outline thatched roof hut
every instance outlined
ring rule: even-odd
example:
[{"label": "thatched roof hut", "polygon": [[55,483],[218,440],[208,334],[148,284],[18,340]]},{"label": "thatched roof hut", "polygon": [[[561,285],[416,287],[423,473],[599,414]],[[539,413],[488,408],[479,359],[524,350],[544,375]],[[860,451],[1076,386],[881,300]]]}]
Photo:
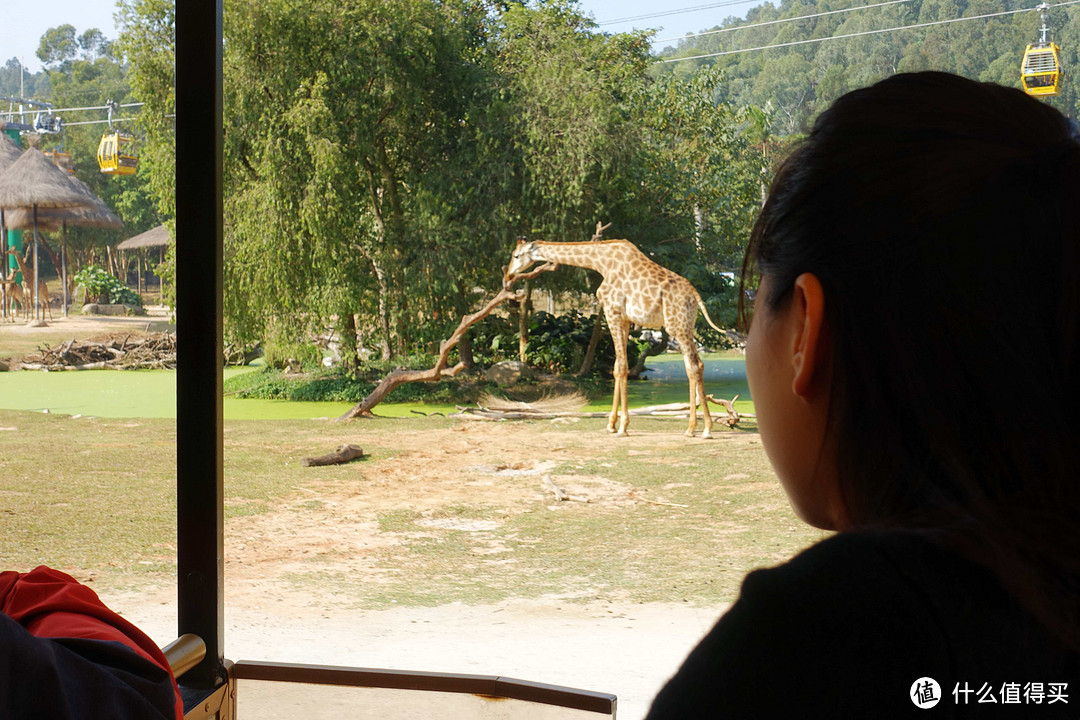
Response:
[{"label": "thatched roof hut", "polygon": [[[93,208],[78,207],[64,208],[39,208],[37,220],[38,229],[52,232],[61,229],[65,223],[70,226],[93,227],[116,229],[123,227],[123,221],[103,204]],[[6,211],[7,226],[11,229],[33,229],[33,210],[26,208]]]},{"label": "thatched roof hut", "polygon": [[149,247],[168,247],[170,240],[170,235],[166,225],[159,225],[159,226],[123,241],[117,245],[117,249],[122,250],[131,250]]},{"label": "thatched roof hut", "polygon": [[90,198],[69,180],[70,176],[48,160],[40,150],[31,147],[0,174],[0,207],[7,209],[26,207],[75,207],[91,205]]},{"label": "thatched roof hut", "polygon": [[0,133],[0,173],[5,170],[20,157],[21,151],[15,143],[4,133]]},{"label": "thatched roof hut", "polygon": [[[62,228],[65,223],[72,226],[94,227],[116,229],[123,227],[123,222],[87,185],[73,175],[64,172],[66,178],[86,200],[86,206],[57,208],[53,207],[38,208],[37,221],[39,230],[54,231]],[[34,226],[32,209],[20,208],[6,212],[8,227],[15,229],[30,229]]]}]

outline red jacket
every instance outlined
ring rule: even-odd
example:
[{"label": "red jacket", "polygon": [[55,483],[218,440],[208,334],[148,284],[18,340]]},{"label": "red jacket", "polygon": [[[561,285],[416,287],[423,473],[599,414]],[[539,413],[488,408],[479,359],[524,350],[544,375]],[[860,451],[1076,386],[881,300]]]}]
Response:
[{"label": "red jacket", "polygon": [[93,591],[62,572],[42,566],[28,573],[0,572],[0,674],[6,683],[0,686],[0,717],[83,718],[158,718],[183,720],[183,708],[176,682],[161,649],[138,628],[105,606]]}]

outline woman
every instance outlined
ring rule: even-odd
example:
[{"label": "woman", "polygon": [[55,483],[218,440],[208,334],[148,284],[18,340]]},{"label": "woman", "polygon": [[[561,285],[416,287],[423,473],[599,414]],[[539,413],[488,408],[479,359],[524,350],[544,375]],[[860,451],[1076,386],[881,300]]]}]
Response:
[{"label": "woman", "polygon": [[839,532],[780,567],[750,573],[738,599],[655,700],[650,718],[797,717],[877,718],[916,715],[935,705],[934,717],[1080,717],[1080,285],[1080,147],[1063,115],[1018,91],[940,73],[902,74],[842,97],[818,119],[809,137],[781,167],[751,237],[743,272],[744,287],[761,274],[747,348],[747,371],[763,444],[795,511],[810,524]]}]

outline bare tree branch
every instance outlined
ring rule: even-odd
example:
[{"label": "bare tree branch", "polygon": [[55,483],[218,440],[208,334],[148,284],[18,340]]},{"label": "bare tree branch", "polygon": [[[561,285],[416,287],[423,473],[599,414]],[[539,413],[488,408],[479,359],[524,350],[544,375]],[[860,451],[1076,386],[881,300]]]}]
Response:
[{"label": "bare tree branch", "polygon": [[469,327],[485,317],[503,302],[513,298],[518,298],[519,294],[511,290],[514,284],[520,280],[529,280],[544,272],[552,271],[558,267],[555,263],[548,263],[530,272],[504,276],[503,287],[484,307],[475,313],[463,317],[458,327],[450,337],[440,343],[440,352],[435,366],[425,370],[396,370],[384,377],[371,393],[337,420],[348,420],[358,417],[372,417],[371,410],[399,385],[411,382],[432,382],[455,376],[465,368],[465,363],[461,362],[452,367],[447,368],[450,351],[457,345]]}]

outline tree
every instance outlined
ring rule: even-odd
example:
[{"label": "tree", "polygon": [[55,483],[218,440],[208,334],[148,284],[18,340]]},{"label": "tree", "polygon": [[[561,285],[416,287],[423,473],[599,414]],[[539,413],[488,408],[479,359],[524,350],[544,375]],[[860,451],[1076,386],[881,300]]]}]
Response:
[{"label": "tree", "polygon": [[374,327],[362,327],[387,357],[410,350],[418,327],[433,315],[417,291],[427,279],[425,241],[416,234],[424,226],[422,207],[438,207],[438,191],[427,178],[438,175],[457,136],[469,129],[462,102],[470,96],[471,46],[484,8],[478,3],[383,2],[367,1],[345,5],[328,1],[299,6],[285,2],[234,4],[226,17],[227,105],[232,131],[227,135],[227,203],[233,222],[226,240],[230,248],[229,275],[243,295],[230,314],[244,332],[256,333],[274,318],[302,313],[312,318],[374,318]]},{"label": "tree", "polygon": [[56,67],[75,58],[79,47],[76,38],[76,30],[74,26],[69,24],[65,24],[46,31],[40,41],[36,55],[46,67]]}]

